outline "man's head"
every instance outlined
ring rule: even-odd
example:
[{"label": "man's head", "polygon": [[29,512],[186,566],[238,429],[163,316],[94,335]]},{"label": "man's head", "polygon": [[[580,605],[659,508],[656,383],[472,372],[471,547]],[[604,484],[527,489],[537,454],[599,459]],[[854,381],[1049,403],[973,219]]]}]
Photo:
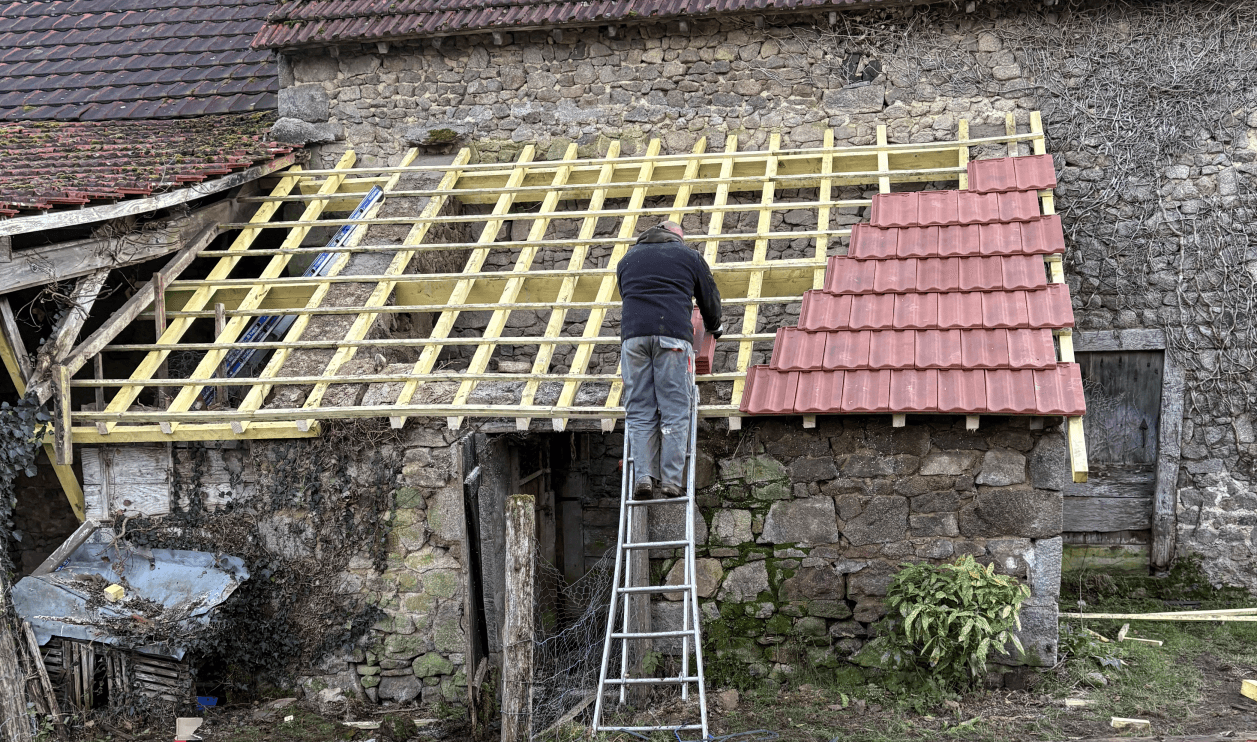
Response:
[{"label": "man's head", "polygon": [[684,239],[684,233],[681,227],[678,223],[668,220],[670,221],[665,221],[658,225],[658,227],[675,235],[679,238]]}]

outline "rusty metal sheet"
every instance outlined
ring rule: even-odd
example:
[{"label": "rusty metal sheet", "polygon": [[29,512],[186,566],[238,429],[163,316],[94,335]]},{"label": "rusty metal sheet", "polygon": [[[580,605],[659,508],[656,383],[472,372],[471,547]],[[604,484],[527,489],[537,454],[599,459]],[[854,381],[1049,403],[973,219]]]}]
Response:
[{"label": "rusty metal sheet", "polygon": [[857,369],[869,367],[870,347],[873,336],[880,333],[865,330],[853,332],[847,331],[826,333],[826,341],[823,367],[828,370],[841,369]]},{"label": "rusty metal sheet", "polygon": [[892,371],[890,389],[890,407],[892,412],[904,413],[911,412],[933,412],[938,410],[938,371],[930,369],[924,370],[913,369]]}]

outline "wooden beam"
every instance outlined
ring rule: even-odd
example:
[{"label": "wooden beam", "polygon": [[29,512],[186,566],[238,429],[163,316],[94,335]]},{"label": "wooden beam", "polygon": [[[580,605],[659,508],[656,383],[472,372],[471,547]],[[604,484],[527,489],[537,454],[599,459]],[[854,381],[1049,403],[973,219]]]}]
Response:
[{"label": "wooden beam", "polygon": [[59,547],[32,572],[30,576],[37,576],[51,573],[87,540],[99,527],[99,523],[95,521],[84,521],[69,538],[64,541]]},{"label": "wooden beam", "polygon": [[[464,266],[464,270],[450,294],[451,303],[464,303],[475,282],[474,274],[478,273],[485,263],[503,223],[503,219],[494,218],[486,221],[479,238],[480,247],[470,254]],[[523,148],[507,183],[508,187],[520,184],[531,165],[536,150],[532,144]],[[444,310],[436,321],[430,336],[434,338],[447,338],[460,314],[456,311]],[[440,346],[425,347],[413,368],[414,373],[429,373],[435,365]],[[515,196],[511,194],[502,194],[489,217],[499,217],[508,214],[514,202]],[[407,382],[403,387],[396,402],[399,406],[408,404],[419,385],[415,382]],[[393,428],[402,428],[405,423],[405,417],[391,416],[390,423]]]},{"label": "wooden beam", "polygon": [[213,194],[228,190],[294,165],[299,155],[294,152],[271,161],[215,180],[141,199],[126,200],[113,204],[63,211],[37,216],[22,217],[0,221],[0,235],[15,235],[88,224],[128,216],[146,213],[201,199]]},{"label": "wooden beam", "polygon": [[[153,283],[145,283],[93,333],[65,357],[64,362],[73,375],[143,312],[145,308],[154,303],[155,289]],[[183,246],[173,258],[158,272],[168,283],[180,274],[198,256],[199,252],[212,243],[218,234],[216,228],[212,225],[204,228]]]},{"label": "wooden beam", "polygon": [[534,644],[534,599],[536,532],[535,519],[535,501],[533,495],[515,494],[508,499],[507,508],[505,546],[505,601],[503,637],[503,688],[501,742],[528,742],[531,738],[531,716],[533,689],[532,667]]},{"label": "wooden beam", "polygon": [[1157,446],[1156,486],[1153,497],[1152,533],[1153,541],[1150,557],[1153,567],[1159,570],[1167,569],[1174,556],[1177,526],[1176,505],[1181,447],[1181,438],[1186,380],[1184,366],[1177,357],[1177,352],[1166,349],[1163,362],[1163,377]]},{"label": "wooden beam", "polygon": [[1129,329],[1125,330],[1095,331],[1073,331],[1074,350],[1078,352],[1143,351],[1152,350],[1163,350],[1167,347],[1165,334],[1162,329]]},{"label": "wooden beam", "polygon": [[40,403],[46,403],[52,394],[52,381],[51,370],[55,364],[63,362],[71,350],[110,272],[110,268],[104,268],[79,280],[69,299],[70,304],[60,322],[53,331],[51,340],[43,345],[38,352],[33,371],[28,380],[28,387],[34,390]]},{"label": "wooden beam", "polygon": [[1064,516],[1062,530],[1068,532],[1109,532],[1129,530],[1146,530],[1152,526],[1152,503],[1148,498],[1086,496],[1088,497],[1064,497]]}]

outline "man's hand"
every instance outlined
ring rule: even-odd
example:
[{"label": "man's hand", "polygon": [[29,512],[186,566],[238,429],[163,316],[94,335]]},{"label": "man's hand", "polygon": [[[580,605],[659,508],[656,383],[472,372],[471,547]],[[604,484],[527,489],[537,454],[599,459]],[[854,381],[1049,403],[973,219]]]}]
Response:
[{"label": "man's hand", "polygon": [[725,330],[723,323],[721,325],[710,333],[714,338],[718,339],[724,334]]}]

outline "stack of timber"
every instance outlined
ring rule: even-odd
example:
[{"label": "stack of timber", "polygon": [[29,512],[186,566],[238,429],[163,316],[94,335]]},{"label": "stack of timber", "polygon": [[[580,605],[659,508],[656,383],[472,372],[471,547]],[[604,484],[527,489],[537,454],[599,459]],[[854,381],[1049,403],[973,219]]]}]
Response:
[{"label": "stack of timber", "polygon": [[191,701],[192,695],[192,675],[187,664],[170,658],[91,644],[86,642],[55,637],[44,647],[44,662],[67,704],[85,711],[96,705],[95,693],[104,689],[110,707],[121,707],[134,695],[174,703]]},{"label": "stack of timber", "polygon": [[[28,624],[18,624],[7,609],[7,604],[0,607],[0,742],[28,742],[33,739],[35,720],[29,715],[33,712],[40,721],[49,719],[60,731],[62,723],[60,709],[49,677],[44,666],[33,632]],[[6,574],[0,569],[0,597],[8,594],[8,584]]]}]

